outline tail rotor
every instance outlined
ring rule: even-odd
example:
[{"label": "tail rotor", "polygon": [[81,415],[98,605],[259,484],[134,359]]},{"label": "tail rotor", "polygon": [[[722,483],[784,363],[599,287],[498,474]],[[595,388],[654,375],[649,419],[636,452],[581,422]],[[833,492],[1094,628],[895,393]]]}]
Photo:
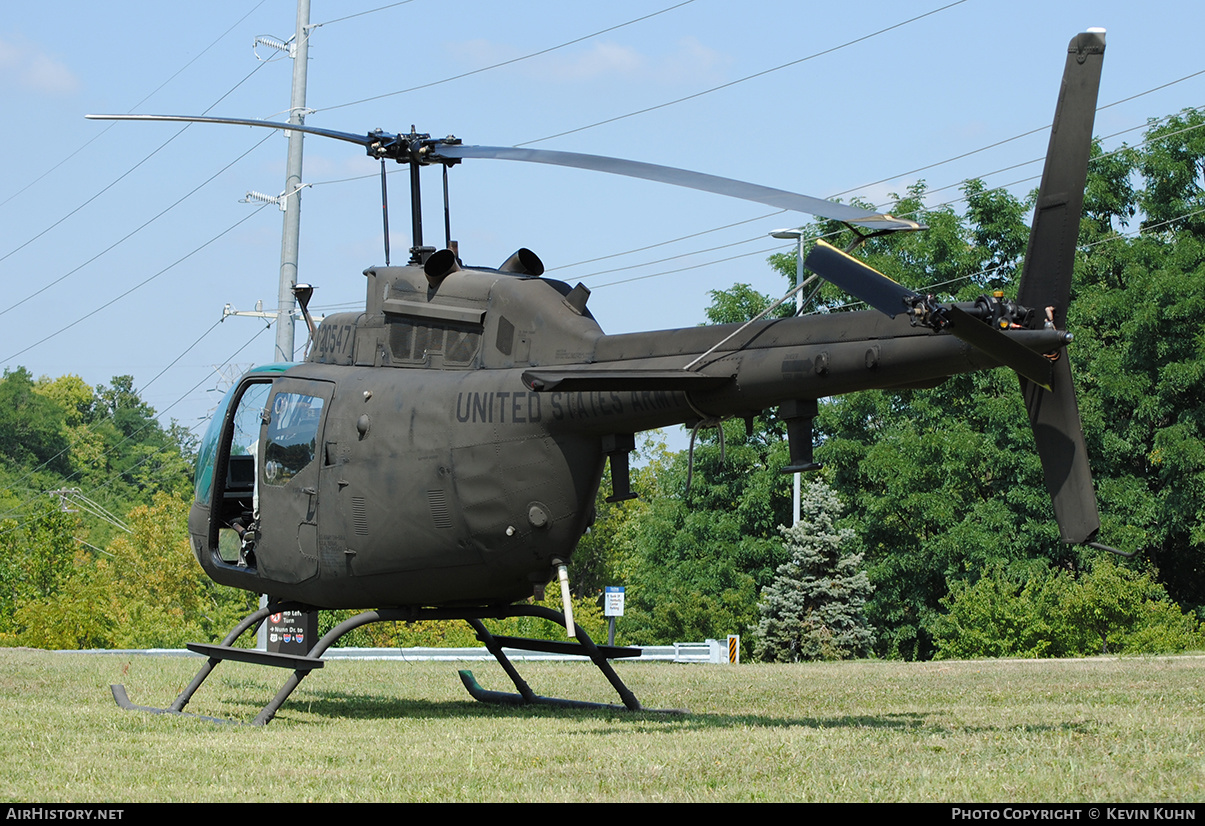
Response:
[{"label": "tail rotor", "polygon": [[[806,259],[806,267],[889,316],[906,313],[917,323],[952,334],[1017,372],[1063,542],[1116,550],[1093,542],[1099,530],[1100,522],[1073,381],[1065,346],[1072,336],[1064,334],[1055,350],[1044,355],[1025,348],[1013,337],[954,304],[942,304],[908,289],[820,240]],[[1071,40],[1016,303],[1029,309],[1022,325],[1034,330],[1065,330],[1105,41],[1103,29],[1090,29]]]},{"label": "tail rotor", "polygon": [[[1070,44],[1018,293],[1019,303],[1043,311],[1034,314],[1032,324],[1065,328],[1092,136],[1093,125],[1105,45],[1104,30],[1093,29],[1075,36]],[[1091,542],[1099,530],[1100,522],[1074,386],[1065,348],[1059,348],[1049,392],[1022,375],[1019,380],[1063,541],[1072,544]]]}]

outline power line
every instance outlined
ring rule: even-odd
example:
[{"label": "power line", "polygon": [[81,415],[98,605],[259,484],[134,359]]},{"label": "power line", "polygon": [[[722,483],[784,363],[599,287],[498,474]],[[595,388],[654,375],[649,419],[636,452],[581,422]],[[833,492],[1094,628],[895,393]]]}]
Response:
[{"label": "power line", "polygon": [[[830,198],[835,198],[895,180],[899,178],[916,174],[965,158],[1050,129],[1050,124],[1046,124],[961,154],[853,188],[833,194]],[[1096,113],[1136,99],[1204,74],[1204,69],[1138,93],[1098,107]],[[1118,132],[1109,138],[1122,133]],[[1139,126],[1132,129],[1143,128]]]},{"label": "power line", "polygon": [[390,9],[405,5],[415,0],[399,0],[399,2],[395,2],[388,5],[360,12],[355,13],[323,22],[311,24],[309,28],[316,28],[340,22]]},{"label": "power line", "polygon": [[684,1],[660,10],[571,40],[551,47],[449,77],[400,90],[345,103],[314,110],[318,112],[339,109],[433,87],[547,54],[593,38],[652,18],[695,2],[695,0],[684,0]]},{"label": "power line", "polygon": [[740,84],[843,49],[967,2],[967,0],[957,0],[948,4],[887,27],[835,46],[783,64],[680,98],[582,126],[514,145],[520,147],[551,140],[671,106]]},{"label": "power line", "polygon": [[191,344],[157,374],[143,385],[138,391],[140,396],[145,393],[146,389],[176,364],[225,320],[224,316],[218,319],[213,325],[204,332]]},{"label": "power line", "polygon": [[[182,128],[132,167],[59,219],[18,246],[0,257],[0,263],[61,224],[98,198],[153,157],[187,130],[193,124],[188,124]],[[206,114],[237,89],[266,64],[261,63],[240,81],[206,109],[202,114]]]},{"label": "power line", "polygon": [[[607,287],[673,274],[723,263],[730,261],[768,253],[782,248],[782,244],[776,246],[725,258],[694,265],[642,275],[593,286],[595,290]],[[1138,146],[1146,145],[1152,142],[1205,127],[1205,123],[1180,129],[1166,135],[1160,135],[1140,142]],[[992,188],[988,191],[1003,190],[1022,183],[1031,182],[1039,179],[1041,175],[1035,175]],[[930,286],[929,289],[962,280],[988,275],[996,270],[994,269],[961,277],[952,281]],[[966,200],[965,196],[938,204],[928,208],[928,211],[938,210],[944,207],[948,207]],[[1033,163],[1043,159],[1039,158],[992,172],[980,177],[986,177],[999,172]],[[926,194],[952,188],[966,183],[971,179],[966,179],[960,182],[932,190],[926,190]],[[717,247],[711,249],[722,249],[726,247],[737,246],[757,240],[756,238]],[[701,250],[661,260],[663,261],[670,260],[710,251],[712,250]],[[1107,153],[1092,159],[1093,162],[1116,154],[1127,147]],[[611,270],[579,277],[583,280],[593,276],[615,271]],[[627,269],[630,269],[651,265],[662,261],[655,261],[644,264],[635,265]],[[1113,134],[1107,137],[1112,137],[1141,127],[1133,127]],[[1169,219],[1169,221],[1179,220],[1199,213],[1192,212],[1175,219]],[[1154,123],[1176,117],[1176,115],[1171,115],[1160,119]],[[1185,111],[1202,111],[1204,106]],[[841,305],[841,307],[856,306],[856,304]],[[889,205],[880,205],[881,208]],[[1148,127],[1155,124],[1147,124]]]},{"label": "power line", "polygon": [[[17,308],[65,280],[123,243],[174,209],[202,188],[207,185],[244,158],[273,136],[269,133],[242,154],[154,216],[112,244],[68,272],[17,302],[0,311],[0,317]],[[28,347],[16,355],[26,352]],[[260,211],[257,209],[252,215],[256,214]],[[42,339],[39,344],[48,339]]]},{"label": "power line", "polygon": [[[622,252],[597,257],[552,268],[548,268],[548,272],[557,271],[619,257],[637,252],[645,251],[711,233],[762,220],[769,217],[787,212],[784,208],[766,214],[678,237],[673,239]],[[591,275],[597,275],[602,273],[594,273]]]},{"label": "power line", "polygon": [[[786,212],[788,210],[776,210],[747,219],[703,230],[653,244],[596,257],[548,269],[549,273],[658,248],[715,232],[766,219]],[[834,198],[947,164],[1049,129],[1047,125],[1029,130],[999,141],[911,170],[895,174],[883,179],[837,193],[829,197]],[[1098,107],[1097,112],[1142,97],[1205,73],[1201,70],[1127,97]],[[643,263],[620,269],[632,269],[704,252],[751,242],[759,239],[753,238],[722,246]],[[595,286],[595,289],[663,275],[686,271],[695,267],[686,267]],[[376,178],[375,174],[323,181],[312,183],[314,187]],[[975,177],[982,179],[1001,172],[1043,160],[1043,158],[1037,158],[992,171]],[[1098,140],[1105,140],[1132,131],[1152,127],[1152,121],[1119,131]],[[953,184],[926,190],[926,195],[965,184],[969,179],[964,179]],[[604,270],[576,277],[583,280],[616,271]],[[736,257],[695,265],[701,267],[732,260]],[[951,205],[966,199],[957,199],[937,206]],[[745,254],[749,256],[774,250],[768,249]],[[1030,177],[1005,186],[1010,186],[1034,179]],[[1177,116],[1173,114],[1159,119],[1154,123]],[[1200,111],[1203,107],[1197,107],[1187,111]]]},{"label": "power line", "polygon": [[[759,240],[759,236],[709,249],[697,250],[661,259],[609,270],[599,271],[577,277],[583,281],[589,278],[625,269],[633,269],[656,264],[693,255],[753,242]],[[618,257],[636,252],[645,251],[649,249],[677,242],[688,238],[695,237],[729,228],[736,225],[764,219],[785,211],[779,211],[755,217],[746,221],[705,230],[669,241],[623,252],[615,253],[592,260],[597,261]],[[772,251],[772,249],[764,249],[741,255],[688,267],[674,269],[652,274],[625,279],[595,286],[594,289],[626,283],[633,281],[670,274],[674,274],[694,268],[700,268],[732,260],[736,258],[750,256]],[[926,189],[925,195],[929,195],[946,190],[964,185],[973,179],[981,180],[1006,171],[1043,161],[1045,157],[1039,157],[981,174],[954,183],[931,189]],[[1149,121],[1143,124],[1114,132],[1097,140],[1107,140],[1140,129],[1149,129],[1161,122],[1169,120],[1180,115],[1184,112],[1197,112],[1205,110],[1205,106],[1183,110],[1179,113],[1168,115],[1153,121]],[[1136,146],[1145,146],[1153,140],[1159,140],[1200,128],[1205,125],[1196,125],[1183,128],[1172,133],[1141,141]],[[992,190],[1000,190],[1038,179],[1040,176],[1031,176],[1003,185],[992,187]],[[951,206],[966,200],[965,198],[959,198],[932,206],[930,209],[939,209],[945,206]],[[1094,159],[1093,162],[1119,153],[1127,148],[1124,144],[1123,147],[1101,155]],[[983,148],[990,148],[1007,142],[1013,138],[998,142]],[[965,157],[983,150],[976,150],[956,157]],[[903,173],[884,180],[892,180],[911,173]],[[1124,99],[1129,100],[1154,90],[1149,91]],[[883,208],[890,207],[890,204],[882,204],[875,208]],[[943,161],[930,166],[938,166],[949,161]],[[1165,87],[1171,83],[1155,88],[1155,90]],[[1031,131],[1015,137],[1020,137],[1033,132]],[[1115,105],[1117,101],[1104,107]],[[1032,131],[1043,131],[1040,129]],[[856,190],[848,190],[851,192]]]},{"label": "power line", "polygon": [[11,362],[19,356],[40,345],[113,305],[124,298],[172,269],[179,264],[190,258],[256,215],[269,205],[265,204],[239,220],[218,234],[175,261],[114,298],[59,329],[6,358],[4,362]]},{"label": "power line", "polygon": [[[126,111],[131,113],[160,91],[227,36],[240,24],[261,7],[268,0],[261,0],[258,4],[232,25],[195,56],[143,98]],[[100,131],[31,182],[0,202],[1,207],[26,191],[71,160],[88,146],[101,137],[116,124],[109,124]]]},{"label": "power line", "polygon": [[[165,373],[167,369],[174,365],[185,355],[193,349],[219,325],[225,320],[223,316],[192,343],[161,372],[145,384],[137,391],[140,396],[151,384]],[[68,445],[57,453],[30,470],[27,474],[14,482],[14,486],[19,485],[36,473],[47,468],[50,464],[69,452],[72,446]]]}]

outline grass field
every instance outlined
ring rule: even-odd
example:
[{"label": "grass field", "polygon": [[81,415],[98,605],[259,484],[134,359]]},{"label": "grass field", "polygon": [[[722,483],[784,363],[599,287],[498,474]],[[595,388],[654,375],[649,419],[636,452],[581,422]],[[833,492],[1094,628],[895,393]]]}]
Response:
[{"label": "grass field", "polygon": [[[616,663],[620,674],[647,707],[689,707],[690,715],[486,707],[471,700],[456,677],[457,663],[333,661],[304,681],[268,727],[219,725],[189,718],[121,712],[110,697],[109,683],[125,683],[134,704],[167,706],[200,665],[195,659],[104,656],[0,648],[0,799],[19,802],[154,801],[710,801],[1201,802],[1205,795],[1205,659],[1192,657],[1053,661],[897,662],[732,666]],[[195,713],[249,720],[282,684],[288,672],[228,662],[219,666],[188,707]],[[609,687],[589,664],[531,663],[520,666],[536,693],[615,702]],[[485,689],[511,690],[496,664],[474,663],[474,671]]]}]

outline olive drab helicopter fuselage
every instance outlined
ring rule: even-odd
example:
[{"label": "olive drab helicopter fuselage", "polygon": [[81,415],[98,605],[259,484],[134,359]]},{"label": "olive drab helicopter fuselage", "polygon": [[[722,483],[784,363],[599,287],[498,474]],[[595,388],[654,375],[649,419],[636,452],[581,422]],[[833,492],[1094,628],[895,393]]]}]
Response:
[{"label": "olive drab helicopter fuselage", "polygon": [[[808,268],[870,304],[873,310],[618,335],[605,334],[588,309],[589,290],[543,277],[543,263],[523,248],[498,268],[464,265],[450,240],[442,251],[421,245],[421,219],[412,215],[415,241],[408,264],[367,269],[365,311],[330,315],[320,323],[305,362],[253,368],[226,396],[200,446],[196,493],[188,523],[193,550],[206,573],[219,583],[269,595],[269,605],[243,622],[220,646],[191,646],[211,657],[205,669],[167,711],[177,712],[221,659],[245,659],[295,669],[294,677],[255,721],[265,723],[329,645],[353,626],[383,619],[461,618],[469,621],[515,682],[519,695],[498,695],[465,682],[480,700],[540,702],[512,668],[501,647],[585,650],[631,708],[641,708],[606,663],[632,651],[598,646],[583,635],[573,644],[495,637],[479,622],[483,617],[537,614],[577,627],[555,611],[511,603],[537,594],[562,570],[591,519],[606,461],[611,461],[612,501],[629,498],[628,458],[637,432],[676,424],[703,425],[774,409],[787,424],[791,459],[785,473],[813,469],[811,424],[821,398],[868,388],[930,388],[952,375],[1005,365],[1018,372],[1062,537],[1070,543],[1092,542],[1100,526],[1065,346],[1070,283],[1104,44],[1104,32],[1092,29],[1071,41],[1017,301],[996,294],[958,305],[914,293],[820,241],[804,262]],[[363,145],[374,159],[411,164],[412,203],[418,203],[418,168],[482,157],[559,164],[662,181],[817,214],[866,233],[922,229],[912,222],[760,186],[642,163],[568,153],[462,145],[458,139],[377,132],[361,135],[252,120],[119,115],[125,119],[212,121],[296,129]],[[302,657],[238,652],[232,642],[268,613],[283,609],[361,609],[364,613],[331,631]],[[118,685],[118,703],[131,707]]]},{"label": "olive drab helicopter fuselage", "polygon": [[[526,598],[550,579],[554,559],[567,560],[588,525],[607,454],[629,448],[635,432],[700,419],[750,415],[783,402],[784,386],[807,399],[865,388],[923,384],[996,363],[961,341],[873,311],[752,324],[689,372],[682,368],[736,328],[714,327],[608,336],[562,282],[499,270],[459,269],[431,287],[422,266],[369,269],[367,311],[326,317],[308,362],[253,371],[232,391],[203,442],[202,473],[189,524],[196,554],[206,573],[219,582],[329,609],[411,605],[482,605]],[[222,550],[222,533],[252,512],[252,491],[257,488],[259,517],[253,564]],[[1062,346],[1062,332],[1039,330],[1023,334],[1042,353]],[[256,450],[235,453],[234,437],[249,421]]]}]

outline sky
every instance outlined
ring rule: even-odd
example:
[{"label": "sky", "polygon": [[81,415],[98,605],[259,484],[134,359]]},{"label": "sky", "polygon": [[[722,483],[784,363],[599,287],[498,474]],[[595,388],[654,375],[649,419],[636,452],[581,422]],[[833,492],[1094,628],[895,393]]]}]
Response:
[{"label": "sky", "polygon": [[[863,198],[882,205],[923,177],[933,206],[959,198],[959,182],[975,176],[1023,195],[1036,186],[1069,39],[1093,25],[1108,30],[1100,103],[1095,129],[1107,149],[1139,141],[1147,120],[1204,104],[1205,58],[1174,32],[1195,29],[1205,16],[1197,0],[1045,0],[822,3],[770,0],[739,4],[717,0],[614,0],[610,2],[311,0],[306,124],[359,134],[376,128],[455,135],[468,144],[511,145],[608,155],[695,170],[822,197]],[[163,419],[199,428],[218,400],[223,374],[272,360],[274,333],[259,319],[222,316],[223,306],[275,308],[283,214],[242,201],[249,190],[277,195],[284,187],[286,140],[277,133],[240,126],[88,122],[84,113],[166,113],[286,120],[290,98],[291,60],[253,41],[262,34],[285,41],[296,29],[296,0],[63,3],[10,4],[0,22],[0,336],[0,365],[7,371],[23,366],[36,376],[75,374],[94,386],[126,374]],[[767,255],[791,248],[768,233],[805,223],[809,217],[709,194],[578,170],[476,159],[450,170],[452,234],[467,265],[498,266],[520,246],[536,251],[554,278],[591,287],[590,308],[607,333],[690,326],[703,322],[710,292],[741,282],[779,296],[788,285],[766,265]],[[308,136],[304,153],[299,279],[317,287],[312,306],[319,313],[363,307],[365,267],[383,263],[378,166],[353,145]],[[403,262],[410,243],[405,166],[390,177],[393,262]],[[442,243],[442,198],[437,167],[424,174],[426,241]],[[1033,135],[982,149],[1034,129]]]}]

